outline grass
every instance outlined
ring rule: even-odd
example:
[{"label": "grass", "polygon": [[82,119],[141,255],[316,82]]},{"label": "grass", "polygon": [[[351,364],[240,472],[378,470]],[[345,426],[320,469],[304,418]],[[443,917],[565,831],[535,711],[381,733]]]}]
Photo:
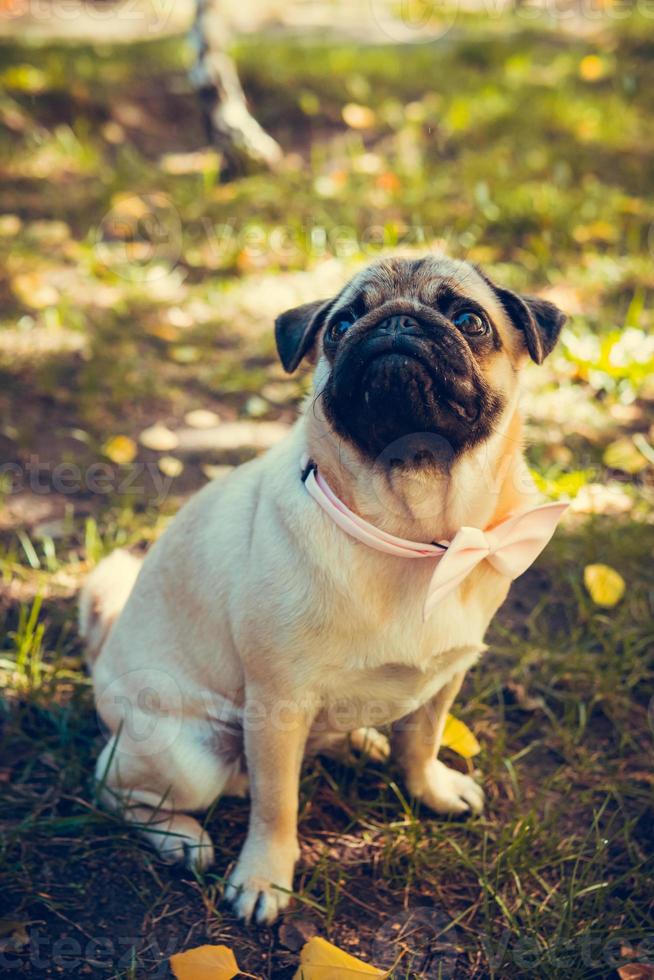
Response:
[{"label": "grass", "polygon": [[[654,959],[652,804],[654,573],[652,566],[652,221],[651,40],[635,17],[586,39],[506,19],[500,30],[471,17],[438,44],[397,48],[253,38],[239,45],[239,65],[257,114],[290,152],[281,172],[218,182],[216,154],[203,152],[200,119],[184,75],[189,53],[180,38],[130,47],[5,46],[0,49],[0,376],[0,676],[2,683],[0,753],[1,968],[9,975],[166,976],[168,955],[208,940],[232,945],[242,968],[259,977],[293,977],[303,936],[315,930],[364,959],[394,968],[394,976],[613,978],[622,958]],[[213,451],[147,448],[138,437],[155,422],[179,431],[189,410],[210,409],[226,421],[291,421],[307,381],[285,378],[275,362],[270,327],[273,315],[297,300],[326,294],[359,263],[385,248],[427,248],[442,243],[516,288],[544,290],[574,315],[548,367],[531,372],[525,396],[531,465],[546,495],[578,494],[582,503],[538,564],[515,587],[492,628],[490,653],[468,679],[456,710],[483,743],[479,764],[490,804],[483,817],[465,822],[432,819],[406,798],[393,768],[311,761],[302,781],[301,858],[294,911],[280,927],[260,933],[240,927],[220,905],[223,878],[244,837],[248,803],[223,800],[207,818],[219,855],[217,866],[200,878],[162,865],[141,841],[96,804],[91,774],[101,738],[75,627],[74,594],[87,569],[118,545],[147,548],[183,499],[220,465],[232,465],[252,453],[246,444]],[[612,565],[627,582],[625,598],[612,610],[595,606],[583,586],[583,568],[594,561]]]}]

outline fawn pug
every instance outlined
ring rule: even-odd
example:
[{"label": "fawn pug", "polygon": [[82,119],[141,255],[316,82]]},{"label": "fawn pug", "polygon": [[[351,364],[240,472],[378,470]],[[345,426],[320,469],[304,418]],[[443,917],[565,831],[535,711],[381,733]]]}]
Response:
[{"label": "fawn pug", "polygon": [[389,747],[373,725],[391,725],[390,746],[410,793],[438,813],[480,812],[484,793],[474,780],[437,760],[445,718],[466,672],[484,650],[484,632],[515,578],[547,543],[562,509],[559,505],[540,506],[523,458],[518,400],[520,372],[530,357],[539,364],[554,346],[565,317],[553,304],[499,288],[478,269],[464,262],[431,256],[418,260],[379,260],[353,278],[337,296],[288,311],[276,320],[277,347],[285,370],[293,372],[305,357],[314,363],[313,388],[296,425],[276,447],[205,487],[185,505],[142,562],[120,550],[99,565],[84,584],[80,609],[99,713],[111,736],[96,765],[104,799],[137,825],[164,857],[207,866],[215,859],[211,839],[192,813],[204,811],[222,794],[250,792],[251,804],[248,834],[225,891],[240,917],[269,923],[288,904],[297,852],[298,783],[303,754],[366,744],[379,756]]}]

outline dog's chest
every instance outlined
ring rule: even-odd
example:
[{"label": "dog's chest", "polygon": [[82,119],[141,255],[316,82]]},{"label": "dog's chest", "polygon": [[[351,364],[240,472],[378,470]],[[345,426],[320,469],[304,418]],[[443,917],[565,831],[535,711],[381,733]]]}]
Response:
[{"label": "dog's chest", "polygon": [[[482,569],[474,573],[464,597],[458,589],[443,600],[427,621],[423,620],[424,601],[432,571],[427,564],[391,567],[390,573],[349,578],[347,598],[334,604],[329,624],[323,620],[325,642],[314,665],[325,711],[330,717],[330,726],[344,731],[363,725],[384,724],[409,714],[434,696],[456,673],[467,670],[477,659],[484,647],[483,640],[491,616],[505,595],[508,583]],[[364,581],[366,588],[357,588]]]},{"label": "dog's chest", "polygon": [[374,624],[369,621],[361,622],[358,630],[354,619],[345,635],[337,630],[333,636],[333,644],[327,656],[331,669],[320,671],[320,687],[330,729],[349,730],[360,726],[385,724],[411,713],[435,695],[454,674],[467,669],[475,662],[483,648],[484,625],[471,609],[465,617],[458,601],[451,599],[433,622],[424,625],[420,610],[404,609],[404,615]]},{"label": "dog's chest", "polygon": [[428,701],[457,673],[468,669],[478,658],[481,649],[471,646],[449,650],[434,657],[422,668],[404,662],[390,662],[377,666],[347,669],[323,685],[323,715],[330,730],[348,731],[363,726],[376,726],[390,723],[411,713]]}]

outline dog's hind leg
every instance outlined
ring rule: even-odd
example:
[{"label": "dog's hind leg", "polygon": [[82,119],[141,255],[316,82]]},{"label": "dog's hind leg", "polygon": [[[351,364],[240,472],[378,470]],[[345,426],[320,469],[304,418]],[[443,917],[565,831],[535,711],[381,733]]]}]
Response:
[{"label": "dog's hind leg", "polygon": [[[155,754],[139,755],[132,751],[133,743],[127,738],[123,747],[120,735],[113,737],[106,745],[97,762],[96,771],[99,798],[103,805],[118,812],[144,836],[164,860],[184,862],[188,867],[206,868],[214,861],[214,851],[210,837],[198,820],[188,813],[205,810],[236,781],[238,762],[229,763],[219,757],[194,729],[176,731],[169,745]],[[160,744],[165,740],[165,730],[158,733]],[[164,719],[160,722],[164,727],[168,721]]]},{"label": "dog's hind leg", "polygon": [[[145,838],[163,860],[170,863],[184,863],[189,869],[204,870],[214,862],[215,855],[211,837],[196,818],[190,815],[165,809],[165,802],[159,806],[137,801],[145,797],[151,798],[152,794],[134,791],[120,801],[120,812],[126,822],[135,826],[141,836]],[[106,804],[107,790],[102,795]]]}]

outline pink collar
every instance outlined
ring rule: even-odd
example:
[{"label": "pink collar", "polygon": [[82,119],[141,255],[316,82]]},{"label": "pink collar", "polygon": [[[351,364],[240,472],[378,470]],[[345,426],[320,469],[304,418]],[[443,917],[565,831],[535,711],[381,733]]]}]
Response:
[{"label": "pink collar", "polygon": [[479,563],[486,560],[499,572],[513,580],[523,573],[535,560],[549,542],[568,503],[558,502],[541,505],[508,517],[503,522],[486,531],[473,527],[463,526],[449,543],[419,543],[392,535],[374,526],[349,509],[336,495],[313,462],[304,459],[303,481],[307,491],[329,517],[348,535],[376,550],[395,556],[409,558],[432,558],[436,564],[423,608],[423,619],[427,619],[437,604],[458,586]]}]

